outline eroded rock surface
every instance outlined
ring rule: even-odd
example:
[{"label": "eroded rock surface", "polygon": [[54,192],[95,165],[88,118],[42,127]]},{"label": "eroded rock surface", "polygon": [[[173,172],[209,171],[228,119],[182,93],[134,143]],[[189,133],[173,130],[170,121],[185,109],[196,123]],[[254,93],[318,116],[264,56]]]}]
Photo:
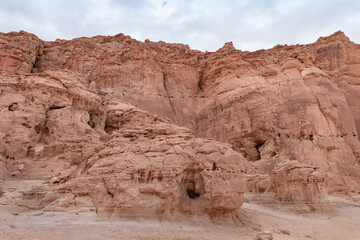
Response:
[{"label": "eroded rock surface", "polygon": [[69,41],[60,40],[45,43],[34,69],[35,73],[50,68],[68,69],[82,74],[88,87],[107,99],[116,99],[168,118],[175,124],[187,127],[194,131],[196,136],[213,138],[219,141],[230,143],[232,147],[250,161],[259,161],[261,173],[270,173],[276,161],[295,160],[320,168],[330,174],[330,191],[350,190],[360,183],[356,173],[359,168],[360,147],[358,133],[358,94],[359,56],[360,46],[350,41],[341,31],[309,45],[277,46],[272,49],[253,52],[243,52],[235,49],[231,43],[226,43],[224,47],[213,53],[192,50],[186,45],[147,41],[143,43],[122,34],[111,37],[80,38]]},{"label": "eroded rock surface", "polygon": [[22,31],[18,33],[13,32],[6,34],[0,34],[0,72],[17,73],[23,74],[24,73],[30,73],[33,69],[35,63],[42,47],[44,43],[34,35]]},{"label": "eroded rock surface", "polygon": [[160,216],[172,219],[179,215],[215,214],[233,211],[242,205],[245,187],[255,192],[271,191],[282,201],[315,203],[322,200],[323,193],[341,191],[356,192],[360,185],[359,100],[360,46],[350,41],[341,31],[308,45],[282,46],[254,52],[243,52],[234,48],[231,42],[215,52],[202,52],[190,49],[187,45],[148,41],[140,42],[122,34],[111,37],[102,36],[45,42],[26,32],[0,34],[0,179],[9,184],[16,180],[35,181],[34,189],[23,190],[28,206],[35,204],[30,202],[35,193],[38,206],[86,208],[111,215],[138,216]]},{"label": "eroded rock surface", "polygon": [[296,161],[285,161],[275,166],[271,174],[271,183],[270,188],[276,195],[277,200],[286,203],[295,203],[306,204],[314,209],[323,207],[325,202],[324,193],[326,193],[327,182],[328,178],[326,174],[316,168],[304,165]]},{"label": "eroded rock surface", "polygon": [[[244,175],[246,167],[245,159],[226,145],[215,141],[196,138],[188,129],[170,125],[168,120],[155,116],[131,106],[117,102],[107,102],[108,117],[107,121],[109,132],[108,138],[101,150],[79,165],[76,176],[59,187],[65,191],[70,189],[76,203],[78,197],[91,196],[98,212],[129,216],[159,216],[171,218],[180,213],[194,215],[206,212],[210,213],[227,212],[237,209],[242,205],[245,188]],[[119,123],[116,127],[114,122]]]},{"label": "eroded rock surface", "polygon": [[1,78],[1,113],[3,117],[0,126],[2,137],[2,178],[10,180],[4,186],[11,189],[11,184],[17,187],[15,179],[37,179],[38,181],[27,181],[28,188],[21,190],[23,196],[16,199],[15,203],[33,209],[44,207],[57,207],[95,209],[99,213],[118,216],[162,217],[169,219],[182,215],[221,214],[235,210],[241,207],[246,186],[244,176],[246,161],[242,155],[232,150],[229,145],[212,140],[196,138],[190,130],[174,125],[167,119],[118,101],[106,100],[102,101],[98,95],[86,88],[81,77],[76,73],[66,70],[47,70],[41,73],[16,76],[4,74]]}]

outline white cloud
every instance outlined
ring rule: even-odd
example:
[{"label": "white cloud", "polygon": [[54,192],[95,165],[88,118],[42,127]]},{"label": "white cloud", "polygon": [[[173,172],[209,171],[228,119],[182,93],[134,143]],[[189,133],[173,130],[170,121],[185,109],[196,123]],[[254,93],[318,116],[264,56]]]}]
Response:
[{"label": "white cloud", "polygon": [[311,7],[310,3],[309,5],[309,0],[293,0],[291,1],[281,1],[277,2],[276,7],[277,12],[278,12],[285,15],[292,14],[300,7],[306,4],[307,6]]},{"label": "white cloud", "polygon": [[360,42],[360,22],[358,12],[360,8],[360,1],[354,0],[320,0],[316,1],[304,0],[259,0],[255,1],[243,0],[236,1],[228,0],[219,1],[215,0],[116,0],[2,0],[0,11],[0,31],[4,32],[24,30],[35,34],[45,40],[54,40],[58,38],[69,39],[82,36],[107,35],[114,35],[121,32],[141,40],[148,38],[154,41],[179,42],[187,44],[196,49],[213,51],[219,48],[227,41],[233,41],[235,46],[243,50],[254,50],[271,47],[280,44],[286,44],[309,43],[315,41],[318,37],[330,34],[338,30],[343,30],[354,42]]}]

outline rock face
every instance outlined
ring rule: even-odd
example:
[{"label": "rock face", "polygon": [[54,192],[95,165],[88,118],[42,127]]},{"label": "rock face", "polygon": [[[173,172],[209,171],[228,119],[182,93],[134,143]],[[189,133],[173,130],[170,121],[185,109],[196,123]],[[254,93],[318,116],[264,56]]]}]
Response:
[{"label": "rock face", "polygon": [[13,73],[30,73],[37,58],[41,47],[42,47],[42,41],[38,39],[35,35],[26,33],[22,31],[19,33],[12,32],[7,34],[0,34],[0,71],[4,72]]},{"label": "rock face", "polygon": [[[287,207],[291,207],[293,211],[307,212],[312,211],[325,211],[330,210],[326,196],[328,184],[328,175],[323,171],[318,168],[301,163],[295,160],[291,161],[287,160],[276,164],[270,174],[247,174],[246,176],[248,192],[256,193],[252,200],[260,204],[271,204],[284,205]],[[265,193],[259,195],[257,193]]]},{"label": "rock face", "polygon": [[[17,76],[4,74],[1,78],[1,110],[2,118],[0,127],[2,140],[1,150],[1,177],[5,180],[12,176],[21,179],[36,179],[48,182],[51,187],[36,186],[25,191],[25,196],[37,195],[33,202],[22,199],[17,203],[32,208],[47,206],[56,207],[81,207],[91,209],[95,206],[97,213],[119,216],[163,217],[169,220],[182,215],[223,214],[238,209],[243,204],[243,196],[246,186],[244,176],[247,164],[242,155],[232,150],[230,145],[207,139],[196,138],[190,130],[173,125],[167,119],[118,101],[105,100],[102,105],[100,97],[86,88],[79,75],[67,70],[47,70],[41,73]],[[10,128],[13,124],[17,129]]]},{"label": "rock face", "polygon": [[225,146],[214,141],[195,138],[189,130],[175,127],[171,125],[162,123],[154,125],[133,126],[129,128],[114,131],[111,135],[111,139],[104,149],[95,154],[83,165],[83,169],[78,169],[82,174],[66,183],[60,188],[69,189],[76,196],[90,196],[93,200],[98,212],[112,213],[116,215],[135,216],[149,216],[160,215],[169,219],[179,213],[192,214],[224,212],[238,209],[242,204],[245,187],[243,174],[245,167],[239,167],[244,161],[242,156],[231,150],[229,146]]},{"label": "rock face", "polygon": [[[215,141],[196,138],[188,129],[171,125],[168,120],[119,102],[107,102],[107,140],[102,149],[80,164],[76,171],[76,176],[60,186],[60,191],[70,189],[75,198],[74,205],[77,197],[90,196],[99,212],[128,216],[150,216],[159,215],[170,219],[180,213],[192,215],[206,212],[211,214],[227,212],[237,209],[242,205],[245,188],[244,178],[245,166],[245,159],[239,154],[233,151],[230,147]],[[55,178],[56,183],[65,181],[68,177],[63,175],[62,179]]]},{"label": "rock face", "polygon": [[353,116],[357,131],[357,135],[359,139],[360,127],[360,114],[358,97],[360,88],[359,86],[360,82],[359,78],[360,74],[360,49],[359,45],[352,42],[341,32],[337,32],[331,36],[320,38],[311,48],[312,54],[315,61],[315,65],[327,72],[331,79],[342,91],[347,101],[349,107]]},{"label": "rock face", "polygon": [[39,197],[43,206],[82,207],[94,208],[100,213],[129,216],[159,216],[171,218],[181,215],[226,213],[236,209],[242,205],[245,188],[259,192],[272,191],[282,201],[314,203],[321,200],[324,192],[353,191],[360,188],[360,100],[360,46],[350,41],[341,31],[308,45],[282,46],[254,52],[243,52],[234,48],[231,42],[215,52],[203,52],[192,50],[186,45],[146,41],[140,42],[122,34],[111,37],[80,38],[68,41],[45,42],[26,32],[0,34],[0,178],[4,181],[11,179],[34,179],[47,182],[50,190]]},{"label": "rock face", "polygon": [[307,166],[296,161],[285,161],[275,166],[271,174],[271,182],[270,189],[276,194],[277,200],[287,203],[297,203],[306,204],[313,207],[315,209],[319,207],[324,202],[324,198],[323,194],[325,193],[324,189],[327,185],[327,177],[325,173],[315,168]]}]

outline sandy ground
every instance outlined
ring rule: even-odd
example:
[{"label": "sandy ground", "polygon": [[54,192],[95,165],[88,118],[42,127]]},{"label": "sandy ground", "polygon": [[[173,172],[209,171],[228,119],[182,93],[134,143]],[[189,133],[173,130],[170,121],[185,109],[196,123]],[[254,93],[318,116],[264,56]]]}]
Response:
[{"label": "sandy ground", "polygon": [[[35,197],[31,197],[29,201],[24,200],[22,192],[26,192],[30,189],[38,188],[45,185],[43,181],[24,180],[20,181],[9,181],[1,183],[0,200],[0,240],[16,239],[37,240],[58,240],[67,239],[71,240],[96,239],[141,239],[145,240],[160,239],[188,240],[211,239],[227,240],[236,239],[255,239],[258,234],[264,232],[270,232],[275,240],[287,239],[346,240],[355,240],[360,239],[360,194],[349,197],[328,197],[328,207],[331,211],[312,213],[296,213],[297,207],[291,206],[271,204],[264,205],[256,204],[256,199],[266,199],[265,195],[247,196],[249,203],[245,203],[232,217],[227,218],[228,223],[217,219],[212,221],[208,218],[197,218],[185,219],[181,222],[169,222],[156,220],[136,219],[111,219],[102,217],[93,212],[88,211],[84,212],[79,209],[72,210],[56,209],[29,210],[29,208],[39,207]],[[19,207],[20,204],[27,207]]]},{"label": "sandy ground", "polygon": [[263,231],[268,231],[272,233],[274,239],[322,239],[326,240],[345,239],[353,240],[360,239],[360,202],[334,197],[330,199],[333,211],[325,213],[298,214],[272,207],[259,205],[252,203],[247,203],[237,212],[241,223],[237,225],[223,225],[193,220],[189,223],[162,222],[155,220],[141,220],[107,219],[99,216],[92,212],[62,212],[38,210],[34,211],[28,211],[9,205],[0,205],[0,239],[27,239],[31,240],[42,239],[142,239],[238,239],[256,239],[256,235]]}]

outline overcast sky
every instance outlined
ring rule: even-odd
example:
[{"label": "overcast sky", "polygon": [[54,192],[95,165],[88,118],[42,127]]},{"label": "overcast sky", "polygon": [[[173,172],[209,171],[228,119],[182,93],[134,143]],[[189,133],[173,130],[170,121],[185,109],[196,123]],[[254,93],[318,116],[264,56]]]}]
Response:
[{"label": "overcast sky", "polygon": [[184,43],[195,49],[213,51],[223,46],[225,42],[232,41],[237,49],[246,50],[254,50],[273,47],[278,44],[286,44],[309,43],[316,41],[320,36],[327,36],[341,29],[353,41],[360,43],[360,0],[354,0],[231,0],[0,0],[0,32],[4,32],[24,30],[35,34],[44,40],[67,39],[84,36],[125,34],[142,41],[148,37],[152,42],[162,40],[167,42]]}]

